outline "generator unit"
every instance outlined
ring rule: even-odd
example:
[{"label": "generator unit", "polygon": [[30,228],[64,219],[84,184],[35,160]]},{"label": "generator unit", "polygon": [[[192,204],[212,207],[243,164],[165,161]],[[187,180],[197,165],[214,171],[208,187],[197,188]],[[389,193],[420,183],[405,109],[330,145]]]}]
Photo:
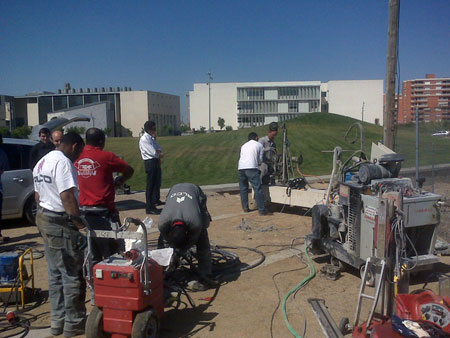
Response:
[{"label": "generator unit", "polygon": [[[307,239],[314,251],[331,253],[333,263],[343,262],[360,270],[362,276],[366,259],[370,257],[381,258],[387,257],[387,251],[388,243],[394,240],[394,232],[399,231],[405,232],[404,254],[403,259],[411,270],[431,269],[433,264],[439,261],[438,257],[434,255],[437,225],[439,224],[439,212],[437,203],[441,199],[440,195],[416,189],[413,185],[411,179],[398,177],[403,157],[397,154],[390,154],[381,157],[376,163],[361,161],[349,167],[344,167],[337,176],[339,182],[330,182],[330,186],[334,184],[335,190],[331,189],[326,204],[315,206],[312,211],[313,227],[313,234],[309,235]],[[368,283],[373,285],[375,272],[372,272]]]}]

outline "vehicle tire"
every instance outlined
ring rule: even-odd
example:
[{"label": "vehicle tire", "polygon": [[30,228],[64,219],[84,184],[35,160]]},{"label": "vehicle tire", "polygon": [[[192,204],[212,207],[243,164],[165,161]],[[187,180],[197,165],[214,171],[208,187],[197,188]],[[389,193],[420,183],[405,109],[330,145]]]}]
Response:
[{"label": "vehicle tire", "polygon": [[345,317],[343,318],[342,318],[339,324],[339,329],[343,335],[345,335],[351,332],[349,325],[349,318]]},{"label": "vehicle tire", "polygon": [[29,222],[34,225],[35,225],[35,221],[37,212],[37,204],[33,194],[28,199],[25,204],[23,212],[24,218]]},{"label": "vehicle tire", "polygon": [[[367,274],[366,286],[373,287],[375,286],[375,274],[372,268],[370,268]],[[360,274],[361,280],[364,276],[365,264],[362,264],[360,268]]]},{"label": "vehicle tire", "polygon": [[135,318],[132,328],[132,332],[131,337],[134,338],[155,338],[159,337],[159,325],[160,325],[158,317],[153,309],[151,309],[146,311],[138,313]]},{"label": "vehicle tire", "polygon": [[87,319],[85,328],[85,332],[86,338],[106,338],[111,337],[111,334],[104,332],[103,325],[103,311],[97,307],[93,307]]}]

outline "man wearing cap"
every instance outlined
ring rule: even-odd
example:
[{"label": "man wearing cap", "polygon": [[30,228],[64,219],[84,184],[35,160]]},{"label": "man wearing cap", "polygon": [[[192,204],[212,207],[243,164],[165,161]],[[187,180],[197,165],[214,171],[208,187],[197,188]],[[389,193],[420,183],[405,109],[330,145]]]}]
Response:
[{"label": "man wearing cap", "polygon": [[269,124],[269,128],[267,136],[262,137],[258,140],[263,146],[264,149],[263,162],[260,167],[261,187],[264,197],[264,201],[266,205],[270,204],[271,200],[270,198],[269,185],[271,182],[271,176],[275,171],[274,167],[274,163],[276,159],[277,154],[276,145],[274,141],[278,133],[278,125],[275,121]]},{"label": "man wearing cap", "polygon": [[193,289],[199,291],[207,287],[201,283],[210,280],[212,266],[210,244],[207,229],[210,225],[211,217],[206,207],[207,197],[199,186],[191,183],[175,184],[168,193],[165,206],[159,218],[158,227],[160,231],[160,237],[158,241],[158,247],[161,248],[165,246],[165,242],[172,247],[179,250],[184,253],[195,244],[197,253],[199,280],[192,285]]},{"label": "man wearing cap", "polygon": [[33,147],[30,152],[30,168],[33,170],[34,167],[39,160],[44,156],[50,152],[55,149],[55,145],[51,142],[50,131],[49,129],[44,127],[39,130],[39,132],[40,142],[38,143],[34,146]]}]

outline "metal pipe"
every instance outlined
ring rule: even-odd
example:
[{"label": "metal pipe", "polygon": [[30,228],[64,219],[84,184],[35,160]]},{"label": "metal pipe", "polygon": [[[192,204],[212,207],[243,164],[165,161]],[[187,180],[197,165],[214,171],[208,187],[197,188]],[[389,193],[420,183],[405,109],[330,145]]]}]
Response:
[{"label": "metal pipe", "polygon": [[419,111],[417,105],[416,107],[416,129],[415,127],[416,135],[416,167],[415,171],[416,181],[416,188],[418,187],[419,171]]}]

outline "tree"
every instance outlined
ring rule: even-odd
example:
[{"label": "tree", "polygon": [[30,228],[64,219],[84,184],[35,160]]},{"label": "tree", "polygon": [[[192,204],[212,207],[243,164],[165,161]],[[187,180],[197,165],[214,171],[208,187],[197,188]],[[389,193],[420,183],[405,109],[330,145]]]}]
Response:
[{"label": "tree", "polygon": [[225,120],[221,117],[219,117],[217,122],[221,130],[224,128],[225,124]]}]

